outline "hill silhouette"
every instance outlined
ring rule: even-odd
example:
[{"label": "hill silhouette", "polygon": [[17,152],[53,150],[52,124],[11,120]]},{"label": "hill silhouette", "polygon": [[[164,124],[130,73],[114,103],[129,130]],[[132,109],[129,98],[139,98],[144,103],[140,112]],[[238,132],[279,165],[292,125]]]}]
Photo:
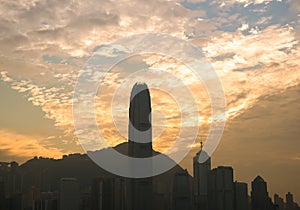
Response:
[{"label": "hill silhouette", "polygon": [[[59,190],[59,182],[61,178],[72,177],[78,179],[81,191],[89,190],[94,179],[98,177],[117,177],[117,176],[108,172],[97,165],[85,154],[77,154],[64,155],[63,158],[58,160],[54,159],[40,157],[36,157],[26,162],[18,168],[22,178],[22,191],[25,192],[33,186],[37,187],[43,192],[53,192]],[[153,177],[153,182],[154,192],[161,193],[170,193],[172,190],[172,184],[174,175],[178,172],[184,171],[184,169],[174,163],[175,167],[164,173],[157,176]],[[127,156],[128,146],[128,142],[126,142],[113,147],[119,152]],[[153,156],[160,154],[159,152],[153,150]],[[99,150],[94,153],[100,153],[104,150]],[[169,158],[165,156],[170,161],[174,161]]]}]

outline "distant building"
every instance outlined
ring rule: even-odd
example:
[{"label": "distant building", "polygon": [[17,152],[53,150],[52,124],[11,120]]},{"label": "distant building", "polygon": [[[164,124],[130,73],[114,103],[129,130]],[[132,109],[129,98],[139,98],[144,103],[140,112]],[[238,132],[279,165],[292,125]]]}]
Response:
[{"label": "distant building", "polygon": [[294,207],[293,194],[292,195],[289,191],[286,195],[286,210],[293,210]]},{"label": "distant building", "polygon": [[249,205],[248,194],[248,187],[246,183],[236,182],[234,182],[234,200],[235,210],[248,210]]},{"label": "distant building", "polygon": [[81,197],[80,201],[81,199],[80,206],[80,210],[94,210],[93,205],[91,204],[93,204],[91,192],[92,191],[89,190],[81,192]]},{"label": "distant building", "polygon": [[41,192],[41,208],[37,208],[34,210],[57,210],[58,208],[58,193],[56,192]]},{"label": "distant building", "polygon": [[172,210],[190,210],[192,209],[191,198],[190,184],[189,180],[189,176],[187,170],[181,172],[179,172],[175,174],[173,182],[173,196],[172,201],[173,199],[172,206]]},{"label": "distant building", "polygon": [[22,194],[20,193],[15,193],[11,195],[8,200],[9,202],[9,208],[7,209],[12,210],[23,210],[22,199]]},{"label": "distant building", "polygon": [[21,192],[21,175],[19,169],[19,164],[16,162],[14,161],[10,163],[10,169],[8,173],[8,194],[13,197],[14,197]]},{"label": "distant building", "polygon": [[274,202],[276,209],[277,210],[285,210],[285,204],[283,198],[282,198],[277,194],[275,194],[274,197]]},{"label": "distant building", "polygon": [[293,195],[293,193],[292,195],[289,191],[286,195],[286,210],[300,210],[300,208],[296,202],[294,202]]},{"label": "distant building", "polygon": [[7,208],[6,199],[5,186],[5,182],[3,177],[0,177],[0,210],[6,210]]},{"label": "distant building", "polygon": [[30,188],[25,192],[23,192],[23,207],[27,210],[31,209],[30,210],[40,209],[41,204],[40,199],[40,193],[39,189],[33,186]]},{"label": "distant building", "polygon": [[96,178],[93,183],[92,188],[92,210],[125,210],[125,191],[124,180],[120,178]]},{"label": "distant building", "polygon": [[77,179],[73,178],[62,178],[60,181],[60,189],[59,206],[59,210],[79,210],[80,195],[79,186]]},{"label": "distant building", "polygon": [[93,206],[93,210],[113,210],[114,201],[113,194],[113,186],[112,179],[108,178],[96,178],[92,186],[92,194]]},{"label": "distant building", "polygon": [[[211,169],[211,158],[209,157],[208,156],[206,152],[202,150],[202,147],[201,149],[196,155],[193,159],[193,170],[194,174],[193,179],[193,192],[195,205],[195,209],[198,210],[208,210],[208,181],[209,173]],[[201,163],[199,161],[200,154],[207,156],[208,159],[205,162]]]},{"label": "distant building", "polygon": [[114,210],[126,210],[126,183],[124,178],[114,178],[113,182],[114,192],[114,199],[115,201]]},{"label": "distant building", "polygon": [[258,176],[252,181],[251,204],[252,210],[271,210],[275,209],[275,207],[272,202],[269,196],[267,189],[267,184],[262,177]]},{"label": "distant building", "polygon": [[209,205],[209,210],[234,210],[234,194],[233,175],[233,171],[232,167],[227,167],[221,166],[219,167],[214,169],[210,171],[209,178],[209,191],[208,195]]}]

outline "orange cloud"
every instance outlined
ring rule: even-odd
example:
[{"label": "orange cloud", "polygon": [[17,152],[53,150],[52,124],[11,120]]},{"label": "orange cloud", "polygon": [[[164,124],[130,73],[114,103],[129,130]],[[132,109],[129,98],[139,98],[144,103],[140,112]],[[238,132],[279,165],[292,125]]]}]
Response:
[{"label": "orange cloud", "polygon": [[35,156],[39,156],[57,158],[61,158],[61,157],[63,153],[58,148],[52,147],[47,147],[49,146],[43,144],[43,140],[45,140],[45,138],[41,136],[34,136],[24,135],[12,132],[13,131],[4,130],[0,130],[0,151],[5,151],[6,153],[9,157],[22,158],[31,158]]}]

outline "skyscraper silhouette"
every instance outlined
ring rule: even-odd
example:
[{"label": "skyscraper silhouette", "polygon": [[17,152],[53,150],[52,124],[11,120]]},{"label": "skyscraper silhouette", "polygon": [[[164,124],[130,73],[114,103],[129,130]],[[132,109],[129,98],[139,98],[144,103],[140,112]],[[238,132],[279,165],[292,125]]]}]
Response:
[{"label": "skyscraper silhouette", "polygon": [[292,210],[296,209],[296,206],[293,199],[293,193],[292,195],[289,191],[286,195],[286,210]]},{"label": "skyscraper silhouette", "polygon": [[137,83],[133,86],[130,98],[129,119],[128,136],[129,134],[129,156],[137,158],[144,158],[152,156],[152,137],[151,114],[151,101],[149,89],[145,83]]},{"label": "skyscraper silhouette", "polygon": [[275,194],[274,197],[274,203],[276,206],[277,210],[285,210],[285,204],[283,198],[282,198],[277,194]]},{"label": "skyscraper silhouette", "polygon": [[268,193],[267,188],[267,184],[261,176],[257,176],[252,182],[251,201],[252,210],[269,210],[274,209],[274,207]]},{"label": "skyscraper silhouette", "polygon": [[248,192],[248,188],[247,183],[237,182],[238,181],[234,182],[234,198],[235,210],[248,210],[249,208]]},{"label": "skyscraper silhouette", "polygon": [[191,200],[191,196],[190,187],[189,178],[187,170],[183,171],[182,171],[175,174],[173,181],[173,202],[172,209],[175,210],[190,210],[192,209]]},{"label": "skyscraper silhouette", "polygon": [[70,209],[75,210],[79,210],[80,195],[79,186],[78,180],[74,178],[62,178],[60,181],[60,189],[59,208],[60,210],[64,210]]},{"label": "skyscraper silhouette", "polygon": [[[146,158],[152,156],[152,136],[151,113],[151,102],[149,89],[145,83],[137,83],[133,86],[130,98],[129,119],[128,133],[129,137],[128,138],[129,142],[128,155],[135,158]],[[152,178],[140,178],[138,179],[130,179],[128,183],[128,202],[128,208],[131,210],[152,210],[152,195],[153,197],[152,188]],[[143,168],[137,168],[133,165],[130,170],[150,170]]]},{"label": "skyscraper silhouette", "polygon": [[234,193],[233,172],[233,168],[231,167],[220,166],[210,171],[209,178],[208,198],[209,202],[209,210],[234,210]]},{"label": "skyscraper silhouette", "polygon": [[211,169],[211,158],[209,157],[205,162],[201,163],[198,161],[199,159],[200,154],[202,153],[208,157],[208,156],[206,152],[202,150],[202,146],[201,145],[201,150],[197,153],[193,159],[194,178],[193,183],[195,205],[195,210],[208,210],[208,183],[209,173]]}]

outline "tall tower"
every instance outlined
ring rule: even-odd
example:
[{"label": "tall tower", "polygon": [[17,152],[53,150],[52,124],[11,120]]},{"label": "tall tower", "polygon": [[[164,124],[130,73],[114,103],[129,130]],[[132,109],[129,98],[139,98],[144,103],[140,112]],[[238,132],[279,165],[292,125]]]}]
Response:
[{"label": "tall tower", "polygon": [[200,210],[208,210],[208,181],[209,173],[211,169],[211,158],[209,157],[205,162],[201,163],[199,163],[199,157],[201,153],[202,153],[207,156],[208,156],[206,152],[203,150],[202,141],[201,143],[201,150],[194,156],[193,161],[193,172],[194,170],[193,185],[194,197],[195,205],[195,209]]},{"label": "tall tower", "polygon": [[152,156],[152,137],[151,114],[151,102],[149,89],[145,83],[137,83],[133,86],[130,98],[129,119],[129,124],[128,128],[129,136],[129,156],[137,158],[144,158]]},{"label": "tall tower", "polygon": [[[151,102],[149,89],[145,83],[137,83],[133,86],[130,98],[129,119],[128,133],[129,137],[128,138],[129,142],[128,149],[128,156],[136,158],[143,158],[152,157],[152,136],[151,113]],[[152,188],[152,177],[148,178],[129,179],[128,186],[128,210],[152,210],[152,195],[153,197]],[[144,170],[141,168],[133,168],[132,166],[131,170]]]}]

